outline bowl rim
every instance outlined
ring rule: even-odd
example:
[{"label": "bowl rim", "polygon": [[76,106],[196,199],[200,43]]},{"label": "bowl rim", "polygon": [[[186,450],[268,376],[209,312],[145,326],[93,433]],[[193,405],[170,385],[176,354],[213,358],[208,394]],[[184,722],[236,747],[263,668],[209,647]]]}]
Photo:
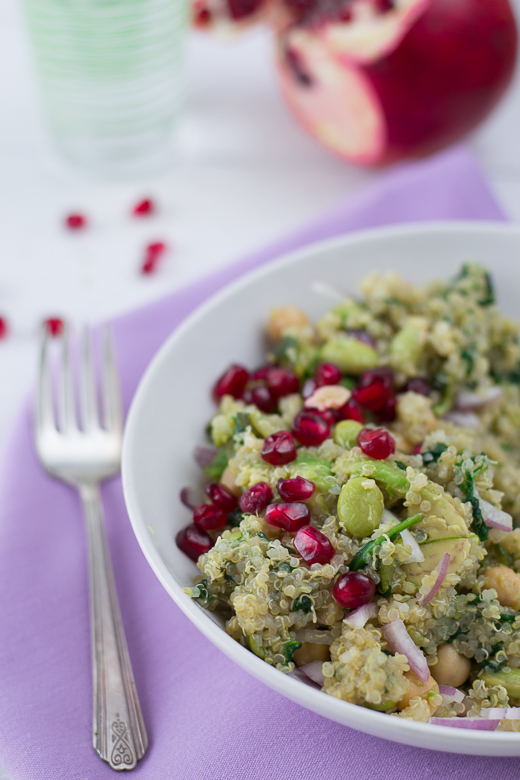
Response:
[{"label": "bowl rim", "polygon": [[520,225],[495,221],[448,220],[433,220],[382,226],[356,231],[309,244],[280,256],[244,273],[212,294],[192,311],[172,332],[151,359],[140,381],[131,403],[125,427],[122,456],[122,482],[125,501],[133,531],[147,561],[166,591],[192,623],[217,647],[240,666],[266,685],[305,707],[342,724],[345,707],[350,710],[361,730],[370,734],[376,731],[379,737],[383,726],[386,739],[403,744],[414,745],[413,735],[426,736],[436,734],[442,738],[449,751],[461,753],[465,751],[455,749],[460,741],[480,743],[484,747],[507,745],[518,741],[517,733],[462,729],[398,718],[338,699],[311,687],[271,666],[240,645],[191,599],[175,581],[150,538],[146,519],[142,514],[132,478],[132,452],[136,446],[136,428],[141,406],[145,402],[148,389],[155,382],[155,374],[176,344],[192,326],[229,296],[236,294],[242,288],[284,266],[296,264],[306,257],[332,249],[341,248],[386,238],[390,239],[439,232],[455,234],[469,232],[490,235],[506,234],[516,236],[520,240]]}]

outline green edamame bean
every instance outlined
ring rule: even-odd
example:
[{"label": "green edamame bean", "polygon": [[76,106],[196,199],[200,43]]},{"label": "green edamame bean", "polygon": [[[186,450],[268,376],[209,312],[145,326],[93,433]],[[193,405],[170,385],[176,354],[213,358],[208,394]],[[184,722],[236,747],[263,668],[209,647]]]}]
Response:
[{"label": "green edamame bean", "polygon": [[368,370],[376,367],[379,363],[379,358],[377,353],[371,346],[352,337],[344,335],[330,339],[322,348],[320,358],[324,362],[330,362],[336,364],[343,372],[355,375],[359,375]]},{"label": "green edamame bean", "polygon": [[337,509],[339,521],[350,535],[360,539],[370,535],[380,524],[384,505],[383,494],[374,481],[366,477],[353,477],[343,486],[338,500]]},{"label": "green edamame bean", "polygon": [[351,449],[356,444],[358,435],[364,426],[355,420],[344,420],[337,423],[334,429],[334,442],[339,445],[344,447],[347,449]]},{"label": "green edamame bean", "polygon": [[391,342],[389,348],[389,352],[392,365],[395,369],[400,370],[408,374],[413,374],[416,369],[416,365],[421,355],[426,335],[427,321],[422,317],[410,317],[404,327],[396,333]]},{"label": "green edamame bean", "polygon": [[506,690],[510,697],[516,699],[520,698],[520,669],[516,668],[512,668],[508,673],[503,672],[487,673],[481,675],[481,679],[488,685],[502,685]]}]

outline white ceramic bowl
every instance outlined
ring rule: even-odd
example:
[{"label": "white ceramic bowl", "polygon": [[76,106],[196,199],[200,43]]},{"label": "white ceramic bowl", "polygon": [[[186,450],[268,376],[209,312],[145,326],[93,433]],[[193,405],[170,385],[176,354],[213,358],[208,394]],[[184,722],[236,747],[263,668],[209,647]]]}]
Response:
[{"label": "white ceramic bowl", "polygon": [[[258,679],[305,707],[342,724],[393,741],[437,750],[482,755],[520,756],[520,735],[513,733],[464,730],[418,723],[383,714],[338,700],[276,670],[245,649],[224,632],[214,615],[205,611],[183,593],[182,587],[190,584],[198,569],[174,544],[175,533],[190,522],[190,511],[181,505],[178,494],[184,486],[197,483],[201,477],[192,457],[194,445],[203,441],[203,428],[215,409],[209,394],[212,384],[231,361],[252,367],[261,363],[264,347],[262,336],[269,308],[292,302],[315,318],[331,307],[331,301],[313,291],[312,282],[318,280],[354,293],[359,280],[370,271],[396,270],[413,283],[454,275],[462,262],[472,258],[490,268],[502,312],[514,317],[519,315],[520,267],[520,228],[484,223],[428,223],[372,230],[310,246],[252,272],[219,292],[187,318],[166,342],[151,363],[137,391],[128,417],[123,454],[123,487],[131,521],[140,546],[161,583],[184,613],[217,647]],[[185,370],[190,380],[181,381]]]}]

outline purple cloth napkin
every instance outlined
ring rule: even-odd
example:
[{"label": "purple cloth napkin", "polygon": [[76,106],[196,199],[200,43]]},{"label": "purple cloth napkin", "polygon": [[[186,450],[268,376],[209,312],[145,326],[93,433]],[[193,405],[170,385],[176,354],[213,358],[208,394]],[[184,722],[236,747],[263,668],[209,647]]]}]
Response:
[{"label": "purple cloth napkin", "polygon": [[[313,780],[336,777],[346,780],[414,780],[433,777],[514,780],[520,770],[518,760],[459,756],[401,746],[356,732],[312,713],[274,693],[231,662],[191,625],[159,584],[140,551],[127,518],[119,479],[107,483],[103,491],[114,567],[128,642],[150,740],[149,752],[134,771],[135,777],[159,780]],[[100,780],[114,777],[113,771],[99,760],[91,746],[91,684],[84,534],[78,498],[72,490],[44,475],[37,462],[32,443],[30,412],[26,407],[18,422],[4,457],[0,490],[0,761],[15,780]],[[463,149],[454,149],[426,162],[405,166],[381,176],[376,183],[309,227],[183,291],[115,321],[115,334],[125,399],[128,405],[142,374],[158,346],[193,308],[225,283],[244,272],[308,242],[382,224],[431,219],[504,219],[470,155]]]}]

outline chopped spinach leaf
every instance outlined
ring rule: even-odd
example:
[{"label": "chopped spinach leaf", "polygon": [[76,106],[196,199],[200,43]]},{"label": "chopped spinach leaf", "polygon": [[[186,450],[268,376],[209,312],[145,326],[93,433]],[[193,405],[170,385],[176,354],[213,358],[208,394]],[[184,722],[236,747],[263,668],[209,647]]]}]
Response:
[{"label": "chopped spinach leaf", "polygon": [[398,466],[401,470],[406,471],[406,465],[400,461],[396,460],[394,462],[396,466]]},{"label": "chopped spinach leaf", "polygon": [[241,521],[244,516],[240,509],[238,508],[228,514],[227,520],[227,524],[235,528],[239,526]]},{"label": "chopped spinach leaf", "polygon": [[292,661],[293,654],[297,649],[301,648],[302,644],[301,642],[293,640],[285,643],[284,648],[284,654],[288,662]]},{"label": "chopped spinach leaf", "polygon": [[302,595],[295,600],[292,607],[292,611],[301,611],[306,614],[312,611],[313,607],[313,603],[311,599],[306,595]]},{"label": "chopped spinach leaf", "polygon": [[433,447],[429,450],[421,454],[424,466],[433,463],[437,463],[440,457],[447,449],[447,445],[440,442]]},{"label": "chopped spinach leaf", "polygon": [[225,446],[219,448],[215,456],[209,465],[204,470],[204,474],[209,477],[211,481],[218,482],[227,466],[234,446],[223,445]]},{"label": "chopped spinach leaf", "polygon": [[235,415],[234,420],[235,426],[234,435],[244,432],[252,423],[250,414],[245,412],[239,412]]},{"label": "chopped spinach leaf", "polygon": [[274,356],[277,362],[282,364],[293,363],[298,345],[298,340],[291,336],[286,336],[277,344],[274,350]]},{"label": "chopped spinach leaf", "polygon": [[463,466],[462,471],[464,478],[464,482],[462,487],[465,496],[465,500],[471,504],[473,517],[471,527],[481,541],[487,540],[488,534],[488,528],[485,523],[483,517],[478,496],[475,494],[474,475],[473,469]]}]

